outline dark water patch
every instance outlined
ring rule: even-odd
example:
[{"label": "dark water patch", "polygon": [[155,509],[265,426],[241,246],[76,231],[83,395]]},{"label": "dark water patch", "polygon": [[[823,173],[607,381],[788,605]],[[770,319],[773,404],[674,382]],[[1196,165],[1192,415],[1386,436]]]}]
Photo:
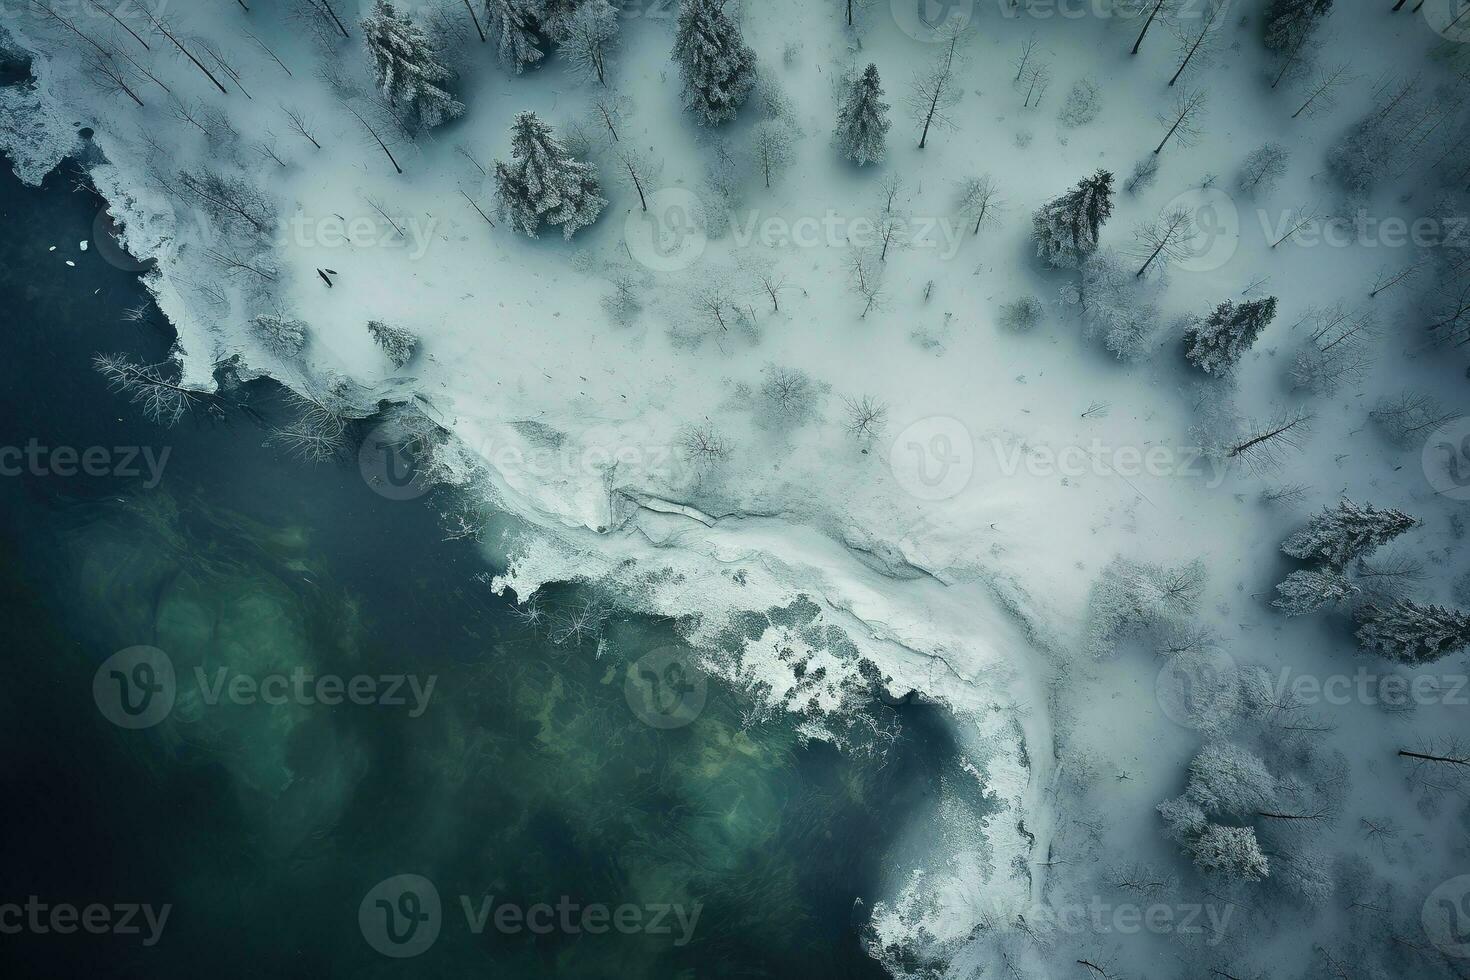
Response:
[{"label": "dark water patch", "polygon": [[[927,706],[871,707],[883,743],[845,752],[801,739],[787,719],[746,726],[749,703],[717,684],[693,723],[663,731],[630,711],[623,681],[628,662],[677,640],[667,624],[614,613],[601,636],[553,640],[485,587],[486,564],[472,541],[445,539],[438,496],[406,503],[375,494],[355,468],[293,460],[247,417],[162,428],[146,421],[90,367],[94,351],[123,351],[146,363],[165,359],[174,337],[156,315],[129,320],[122,313],[147,302],[134,274],[77,245],[93,235],[99,203],[55,175],[40,192],[23,189],[7,174],[0,182],[0,295],[13,323],[0,367],[0,447],[35,448],[43,463],[0,479],[0,612],[10,626],[0,698],[0,870],[0,902],[171,906],[159,942],[144,947],[144,934],[38,932],[0,937],[0,955],[15,976],[373,975],[540,977],[881,977],[861,949],[854,900],[871,897],[889,843],[932,796],[954,756],[946,717]],[[175,673],[172,709],[147,728],[119,725],[92,687],[103,661],[138,645],[164,651]],[[699,916],[691,931],[498,928],[464,912],[563,904],[605,909],[675,907]],[[437,940],[415,958],[385,957],[371,943],[377,914],[411,923],[401,887],[381,909],[364,898],[403,873],[429,880],[440,900]],[[324,705],[320,687],[267,704],[269,681],[297,675],[371,680],[373,700]],[[153,659],[103,672],[102,690],[131,693],[131,706],[152,711]],[[72,472],[57,448],[106,450],[111,467],[100,475]],[[119,455],[146,450],[163,460],[159,479],[120,472]],[[542,600],[551,618],[588,600],[580,589],[552,587]],[[390,704],[382,679],[403,678]]]}]

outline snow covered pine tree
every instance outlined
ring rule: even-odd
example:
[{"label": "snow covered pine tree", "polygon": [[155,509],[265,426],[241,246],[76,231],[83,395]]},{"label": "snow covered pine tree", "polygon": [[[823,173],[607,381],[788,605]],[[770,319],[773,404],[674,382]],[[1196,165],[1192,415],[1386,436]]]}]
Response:
[{"label": "snow covered pine tree", "polygon": [[1370,505],[1360,506],[1349,500],[1344,500],[1334,509],[1328,509],[1311,519],[1305,527],[1288,537],[1282,544],[1282,551],[1290,556],[1306,560],[1319,560],[1333,568],[1341,568],[1354,558],[1360,557],[1416,526],[1418,521],[1405,513],[1394,510],[1379,510]]},{"label": "snow covered pine tree", "polygon": [[1112,173],[1099,169],[1094,176],[1081,180],[1076,188],[1050,201],[1037,211],[1034,217],[1034,233],[1038,256],[1047,258],[1054,266],[1076,268],[1097,249],[1100,229],[1112,212]]},{"label": "snow covered pine tree", "polygon": [[608,202],[599,193],[600,189],[595,167],[574,159],[554,136],[550,126],[540,121],[534,112],[520,112],[512,126],[512,164],[495,161],[496,192],[500,213],[509,217],[514,225],[534,239],[542,222],[562,226],[564,238],[570,239],[577,230],[594,222]]},{"label": "snow covered pine tree", "polygon": [[370,320],[367,325],[370,334],[396,368],[402,368],[411,360],[418,343],[417,337],[406,329],[378,320]]},{"label": "snow covered pine tree", "polygon": [[1357,612],[1357,637],[1362,648],[1375,651],[1390,659],[1410,664],[1431,663],[1470,645],[1470,615],[1434,605],[1421,605],[1405,598],[1383,604],[1367,604]]},{"label": "snow covered pine tree", "polygon": [[541,47],[548,41],[542,34],[536,16],[539,5],[533,0],[486,0],[485,7],[492,31],[497,39],[497,53],[502,64],[520,75],[527,66],[535,63],[545,57]]},{"label": "snow covered pine tree", "polygon": [[371,56],[378,86],[390,103],[417,125],[432,127],[463,114],[465,107],[442,87],[453,75],[438,59],[437,46],[427,33],[414,24],[407,13],[399,14],[391,0],[376,0],[371,14],[362,21],[365,43]]},{"label": "snow covered pine tree", "polygon": [[885,152],[885,137],[892,123],[885,117],[891,105],[881,101],[883,93],[878,70],[875,64],[870,63],[861,76],[853,80],[846,102],[839,110],[835,135],[839,147],[846,157],[855,161],[861,166],[869,162],[881,161]]},{"label": "snow covered pine tree", "polygon": [[1208,374],[1219,376],[1229,373],[1243,354],[1275,317],[1277,301],[1274,296],[1245,302],[1238,305],[1231,301],[1222,302],[1205,320],[1195,319],[1185,328],[1186,359]]},{"label": "snow covered pine tree", "polygon": [[673,54],[684,85],[683,98],[685,108],[695,112],[705,125],[717,125],[733,118],[756,83],[755,53],[744,41],[739,28],[724,12],[724,0],[682,0]]}]

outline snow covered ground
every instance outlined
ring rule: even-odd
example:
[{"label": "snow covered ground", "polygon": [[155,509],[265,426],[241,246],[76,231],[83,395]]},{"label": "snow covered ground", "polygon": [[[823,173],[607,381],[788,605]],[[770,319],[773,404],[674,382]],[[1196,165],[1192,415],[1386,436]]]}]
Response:
[{"label": "snow covered ground", "polygon": [[[1337,958],[1425,977],[1466,966],[1420,929],[1422,952],[1350,951],[1366,934],[1335,899],[1291,922],[1299,902],[1262,886],[1250,900],[1189,878],[1148,896],[1175,911],[1204,901],[1228,922],[1224,940],[1194,941],[1152,926],[1032,935],[1036,907],[1121,900],[1106,884],[1116,861],[1177,862],[1153,806],[1179,793],[1201,740],[1176,698],[1180,665],[1136,643],[1098,660],[1088,649],[1088,590],[1114,555],[1171,566],[1200,558],[1208,575],[1193,621],[1214,633],[1209,662],[1321,679],[1393,665],[1356,656],[1345,616],[1284,617],[1269,604],[1289,565],[1278,544],[1312,512],[1343,497],[1407,511],[1424,522],[1394,547],[1425,566],[1414,596],[1454,604],[1452,584],[1470,571],[1462,536],[1466,494],[1445,483],[1437,445],[1466,431],[1394,445],[1367,418],[1380,396],[1413,388],[1464,405],[1464,352],[1428,346],[1422,307],[1434,274],[1368,298],[1381,269],[1433,264],[1446,227],[1437,201],[1465,153],[1444,151],[1461,122],[1453,113],[1400,175],[1351,200],[1326,170],[1327,150],[1370,108],[1385,77],[1425,73],[1419,88],[1450,104],[1463,98],[1449,2],[1390,13],[1390,3],[1338,3],[1311,49],[1320,71],[1344,64],[1343,84],[1297,114],[1321,76],[1306,71],[1271,88],[1276,62],[1261,43],[1261,3],[1236,0],[1177,85],[1168,85],[1207,7],[1189,0],[1152,27],[1138,55],[1129,55],[1143,19],[1104,0],[960,3],[958,103],[919,149],[920,126],[904,105],[910,79],[947,49],[906,0],[858,4],[858,30],[843,29],[844,4],[745,3],[741,21],[765,87],[736,122],[710,131],[681,109],[669,7],[626,6],[610,81],[620,97],[615,142],[592,104],[608,90],[571,78],[558,56],[516,77],[498,65],[459,2],[402,4],[424,23],[443,25],[464,116],[410,142],[375,121],[384,149],[349,108],[368,114],[372,80],[356,21],[372,5],[335,0],[351,38],[336,37],[311,5],[278,0],[154,7],[190,51],[214,51],[217,88],[131,5],[103,4],[149,43],[148,50],[87,1],[49,8],[150,69],[132,99],[97,81],[97,47],[30,4],[12,4],[3,25],[34,58],[35,89],[2,88],[4,148],[32,180],[73,150],[84,125],[104,159],[90,169],[131,254],[158,263],[149,277],[160,307],[180,331],[185,382],[204,385],[228,358],[359,410],[411,398],[458,439],[440,461],[479,480],[488,499],[540,531],[486,545],[510,566],[497,584],[525,599],[548,580],[595,581],[643,610],[690,618],[707,667],[811,715],[814,731],[860,681],[860,657],[876,662],[895,696],[913,689],[953,706],[978,780],[999,806],[980,826],[958,820],[934,841],[925,867],[895,867],[887,894],[874,896],[873,949],[895,973],[935,971],[1054,976],[1112,956],[1106,976],[1309,975]],[[1322,706],[1338,727],[1313,744],[1347,759],[1338,817],[1301,846],[1330,877],[1337,855],[1367,853],[1411,921],[1438,885],[1468,870],[1464,814],[1413,803],[1396,750],[1464,727],[1464,707],[1441,695],[1406,719],[1356,695]],[[1136,270],[1134,226],[1183,204],[1204,228],[1187,253],[1159,260],[1138,288],[1158,309],[1145,360],[1122,365],[1082,329],[1073,272],[1045,268],[1033,255],[1031,212],[1100,167],[1116,174],[1116,207],[1100,238]],[[1302,447],[1265,472],[1203,451],[1221,426],[1196,427],[1222,399],[1181,356],[1179,317],[1272,294],[1281,310],[1236,372],[1233,414],[1262,420],[1299,406],[1315,415]],[[493,213],[493,159],[508,159],[510,122],[532,109],[598,165],[607,210],[573,238],[520,236]],[[1379,326],[1361,375],[1322,395],[1293,389],[1288,372],[1309,331],[1308,312],[1337,302],[1373,310]],[[842,160],[829,141],[842,78],[877,63],[894,118],[886,160],[860,169]],[[783,607],[809,595],[858,653],[802,648],[804,637],[772,635],[733,656],[712,649],[732,613]],[[209,165],[263,191],[270,245],[253,252],[182,195],[180,173]],[[790,165],[766,182],[747,158],[762,101],[781,103],[800,133]],[[904,231],[870,271],[883,285],[874,304],[854,286],[851,259],[876,232],[889,176]],[[1157,179],[1132,194],[1121,186],[1165,136],[1177,96],[1207,93],[1193,145],[1177,132],[1157,155]],[[1270,140],[1287,147],[1290,162],[1274,190],[1245,195],[1235,180],[1247,153]],[[956,207],[960,181],[989,173],[1005,207],[977,233]],[[270,312],[308,323],[304,353],[278,357],[249,323]],[[422,340],[409,366],[395,370],[367,333],[369,319],[405,326]],[[846,430],[848,398],[886,405],[882,435],[863,441]],[[652,161],[648,212],[617,167],[630,146]],[[1070,91],[1086,79],[1097,85],[1095,118],[1063,120]],[[720,197],[706,176],[723,151],[737,163],[739,192]],[[1394,845],[1369,848],[1361,818],[1394,812]],[[1039,300],[1040,321],[1022,331],[1003,323],[1003,305]],[[722,459],[689,455],[691,432],[719,439]],[[1420,670],[1450,689],[1462,654]],[[824,684],[802,684],[791,663],[828,666]],[[1266,505],[1263,488],[1306,485],[1295,500]],[[770,393],[795,372],[798,395],[784,408]],[[1296,740],[1269,728],[1262,737],[1294,759]],[[1348,224],[1301,221],[1309,205]],[[289,125],[296,111],[320,150]],[[756,272],[780,284],[773,304]]]}]

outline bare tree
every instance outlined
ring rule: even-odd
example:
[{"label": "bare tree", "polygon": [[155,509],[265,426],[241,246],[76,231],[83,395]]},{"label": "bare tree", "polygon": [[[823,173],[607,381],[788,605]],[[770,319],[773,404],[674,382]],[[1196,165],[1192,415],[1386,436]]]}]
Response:
[{"label": "bare tree", "polygon": [[344,101],[344,106],[351,115],[359,122],[375,144],[383,151],[390,161],[398,175],[402,175],[404,172],[380,132],[381,126],[376,127],[354,106]]},{"label": "bare tree", "polygon": [[1337,89],[1356,77],[1351,73],[1351,63],[1342,62],[1319,71],[1302,104],[1290,118],[1296,119],[1305,113],[1310,117],[1337,108]]},{"label": "bare tree", "polygon": [[855,399],[845,396],[843,400],[846,412],[845,428],[861,443],[866,444],[879,437],[887,425],[888,409],[886,403],[876,397],[865,394]]},{"label": "bare tree", "polygon": [[1291,212],[1290,227],[1269,246],[1273,249],[1290,239],[1298,232],[1317,221],[1320,214],[1320,204],[1314,203],[1300,206]]},{"label": "bare tree", "polygon": [[179,176],[179,188],[208,213],[217,218],[232,223],[241,224],[259,235],[269,234],[275,223],[275,209],[266,194],[256,185],[242,178],[227,176],[206,167],[195,171],[180,171]]},{"label": "bare tree", "polygon": [[167,23],[154,15],[144,4],[141,0],[132,0],[133,6],[140,11],[158,33],[164,37],[209,79],[222,94],[228,95],[229,91],[209,69],[187,48],[180,41]]},{"label": "bare tree", "polygon": [[1022,77],[1030,63],[1038,45],[1038,35],[1033,31],[1023,43],[1019,54],[1014,62],[1017,69],[1016,74],[1013,79],[1013,83],[1019,83]]},{"label": "bare tree", "polygon": [[1369,419],[1382,428],[1390,440],[1401,445],[1407,445],[1423,439],[1437,428],[1462,417],[1462,413],[1445,409],[1438,399],[1429,393],[1406,390],[1394,395],[1382,397],[1369,414]]},{"label": "bare tree", "polygon": [[137,83],[136,77],[125,65],[113,59],[90,54],[85,58],[88,68],[103,87],[111,88],[125,95],[140,107],[145,107],[145,103],[133,88]]},{"label": "bare tree", "polygon": [[281,60],[272,49],[268,46],[257,36],[248,30],[245,30],[241,32],[257,44],[288,77],[294,77],[289,68]]},{"label": "bare tree", "polygon": [[178,369],[176,364],[140,364],[124,354],[98,354],[93,356],[94,368],[107,379],[112,390],[129,396],[129,401],[140,406],[146,418],[161,425],[172,426],[194,409],[219,399],[212,393],[189,388],[178,383]]},{"label": "bare tree", "polygon": [[1452,342],[1457,346],[1470,341],[1470,278],[1463,277],[1440,285],[1430,302],[1429,322],[1427,329],[1433,336],[1433,342]]},{"label": "bare tree", "polygon": [[763,176],[766,188],[770,188],[772,179],[789,165],[794,154],[793,135],[790,126],[782,119],[767,119],[757,124],[752,135],[752,154],[758,169]]},{"label": "bare tree", "polygon": [[1042,98],[1049,87],[1051,79],[1051,74],[1049,66],[1043,63],[1034,63],[1027,71],[1025,80],[1026,94],[1023,108],[1033,108],[1033,103],[1039,106]]},{"label": "bare tree", "polygon": [[1370,298],[1375,298],[1380,294],[1415,279],[1420,271],[1420,266],[1412,261],[1397,271],[1392,271],[1386,268],[1380,271],[1373,284]]},{"label": "bare tree", "polygon": [[1157,117],[1161,125],[1166,126],[1166,134],[1153,152],[1157,155],[1171,139],[1185,146],[1192,146],[1199,136],[1198,124],[1199,117],[1207,105],[1208,98],[1205,90],[1185,90],[1179,94],[1170,112]]},{"label": "bare tree", "polygon": [[342,457],[348,449],[350,424],[342,406],[329,394],[323,395],[286,389],[285,403],[290,415],[288,420],[274,428],[267,440],[270,444],[282,447],[291,455],[304,461],[316,463],[333,461]]},{"label": "bare tree", "polygon": [[1135,274],[1140,279],[1160,256],[1170,260],[1180,259],[1188,255],[1188,246],[1196,231],[1196,224],[1193,212],[1184,207],[1176,207],[1141,225],[1136,229],[1134,251],[1137,256],[1146,258]]},{"label": "bare tree", "polygon": [[1259,147],[1248,155],[1243,164],[1237,180],[1237,186],[1243,193],[1252,194],[1260,192],[1268,193],[1275,185],[1278,179],[1285,173],[1289,152],[1281,143],[1269,142]]},{"label": "bare tree", "polygon": [[959,36],[957,32],[951,35],[946,49],[931,66],[918,72],[913,80],[907,104],[921,126],[921,135],[918,145],[921,149],[925,147],[931,127],[937,125],[947,128],[954,128],[954,121],[950,113],[959,101],[960,95],[955,81],[956,67],[956,52]]},{"label": "bare tree", "polygon": [[1437,741],[1423,743],[1412,750],[1400,749],[1396,755],[1411,765],[1409,781],[1433,798],[1449,795],[1463,795],[1470,777],[1470,751],[1456,738],[1451,737]]},{"label": "bare tree", "polygon": [[1175,28],[1175,35],[1179,50],[1180,64],[1168,84],[1171,88],[1189,68],[1199,70],[1213,63],[1215,52],[1223,36],[1222,26],[1230,4],[1224,0],[1213,2],[1206,1],[1205,8],[1197,18],[1192,18],[1193,22],[1180,20]]},{"label": "bare tree", "polygon": [[615,153],[618,163],[619,173],[625,176],[638,195],[642,209],[645,213],[648,209],[646,193],[649,186],[657,184],[662,165],[662,158],[656,158],[627,144],[621,144]]},{"label": "bare tree", "polygon": [[680,437],[680,449],[687,460],[701,466],[708,466],[728,459],[731,454],[730,445],[709,420],[705,419],[703,423],[687,428]]},{"label": "bare tree", "polygon": [[1171,8],[1175,0],[1142,0],[1148,7],[1148,15],[1130,52],[1131,55],[1137,55],[1149,30],[1161,12],[1167,16],[1170,11],[1165,8]]},{"label": "bare tree", "polygon": [[317,149],[322,148],[311,131],[309,124],[301,110],[287,106],[283,103],[280,108],[287,115],[289,128],[307,140]]},{"label": "bare tree", "polygon": [[1300,449],[1301,439],[1310,429],[1315,416],[1303,409],[1289,409],[1280,413],[1268,423],[1250,428],[1247,433],[1226,446],[1225,458],[1244,462],[1253,472],[1262,473],[1276,469],[1284,455]]},{"label": "bare tree", "polygon": [[1004,204],[998,197],[994,181],[988,173],[979,177],[970,177],[961,182],[957,211],[968,220],[974,218],[973,234],[977,235],[982,227],[993,225],[998,221],[999,214],[1004,208]]}]

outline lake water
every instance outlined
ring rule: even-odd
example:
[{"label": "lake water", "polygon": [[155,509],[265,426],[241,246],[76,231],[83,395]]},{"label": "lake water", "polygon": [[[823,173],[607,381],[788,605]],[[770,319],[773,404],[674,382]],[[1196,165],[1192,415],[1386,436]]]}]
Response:
[{"label": "lake water", "polygon": [[[553,635],[560,616],[589,600],[572,588],[545,597],[543,623],[528,622],[484,584],[489,568],[473,541],[447,540],[438,514],[449,506],[440,490],[408,503],[372,491],[355,465],[306,464],[268,443],[265,430],[238,415],[223,424],[191,417],[170,430],[149,422],[90,367],[95,351],[163,360],[172,336],[155,311],[136,322],[125,317],[147,294],[96,245],[98,201],[57,174],[40,190],[22,188],[7,171],[0,179],[0,291],[7,325],[0,379],[0,463],[0,503],[0,587],[8,678],[0,691],[0,972],[7,976],[70,976],[883,977],[861,948],[860,931],[893,841],[933,796],[956,756],[937,708],[872,706],[874,728],[900,734],[849,753],[801,741],[787,721],[744,726],[742,697],[711,682],[691,718],[651,721],[628,694],[627,665],[678,641],[668,626],[621,613],[608,617],[602,643]],[[266,384],[250,394],[267,413],[273,396]]]}]

